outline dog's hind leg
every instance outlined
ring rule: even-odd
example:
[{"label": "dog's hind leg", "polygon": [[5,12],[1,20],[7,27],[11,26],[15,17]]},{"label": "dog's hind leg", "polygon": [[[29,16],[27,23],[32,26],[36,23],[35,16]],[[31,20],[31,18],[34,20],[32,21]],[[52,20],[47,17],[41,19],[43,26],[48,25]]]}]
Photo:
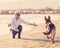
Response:
[{"label": "dog's hind leg", "polygon": [[51,38],[51,42],[54,43],[54,36],[52,34]]},{"label": "dog's hind leg", "polygon": [[55,30],[56,29],[52,30],[50,38],[51,38],[51,42],[54,43],[55,34]]}]

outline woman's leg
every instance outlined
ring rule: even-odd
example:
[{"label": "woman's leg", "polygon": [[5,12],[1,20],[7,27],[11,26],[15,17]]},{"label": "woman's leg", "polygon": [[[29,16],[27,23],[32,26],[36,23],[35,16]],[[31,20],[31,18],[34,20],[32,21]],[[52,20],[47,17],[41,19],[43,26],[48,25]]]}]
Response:
[{"label": "woman's leg", "polygon": [[18,33],[14,30],[12,30],[12,37],[15,38],[15,35]]},{"label": "woman's leg", "polygon": [[21,38],[22,26],[20,24],[18,27],[19,31],[18,34],[18,38]]}]

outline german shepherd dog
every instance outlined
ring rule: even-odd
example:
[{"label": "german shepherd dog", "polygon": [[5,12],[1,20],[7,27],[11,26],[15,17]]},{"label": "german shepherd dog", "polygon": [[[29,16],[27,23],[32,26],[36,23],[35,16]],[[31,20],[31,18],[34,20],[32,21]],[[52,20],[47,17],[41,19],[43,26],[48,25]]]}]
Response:
[{"label": "german shepherd dog", "polygon": [[56,28],[54,24],[52,22],[50,16],[48,16],[48,19],[45,15],[45,20],[46,28],[46,32],[43,32],[44,36],[45,34],[49,40],[50,38],[53,44],[54,42],[54,40]]}]

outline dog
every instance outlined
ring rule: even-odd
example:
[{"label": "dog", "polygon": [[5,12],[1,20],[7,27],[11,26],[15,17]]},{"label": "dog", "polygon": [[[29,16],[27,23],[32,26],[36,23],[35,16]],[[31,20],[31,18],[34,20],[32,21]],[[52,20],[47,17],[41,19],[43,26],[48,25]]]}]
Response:
[{"label": "dog", "polygon": [[[45,20],[46,28],[46,32],[43,32],[43,34],[47,36],[48,39],[51,39],[52,43],[54,43],[54,41],[56,29],[55,25],[52,23],[51,18],[49,15],[48,18],[45,16]],[[49,36],[50,36],[50,37],[49,38]]]}]

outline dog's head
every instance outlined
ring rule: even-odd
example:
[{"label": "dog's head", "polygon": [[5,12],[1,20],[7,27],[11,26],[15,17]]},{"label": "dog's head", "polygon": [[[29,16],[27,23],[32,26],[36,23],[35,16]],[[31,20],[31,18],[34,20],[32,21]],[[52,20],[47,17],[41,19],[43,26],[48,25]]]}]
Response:
[{"label": "dog's head", "polygon": [[48,19],[45,15],[45,23],[47,24],[51,22],[51,19],[49,15],[48,17]]}]

